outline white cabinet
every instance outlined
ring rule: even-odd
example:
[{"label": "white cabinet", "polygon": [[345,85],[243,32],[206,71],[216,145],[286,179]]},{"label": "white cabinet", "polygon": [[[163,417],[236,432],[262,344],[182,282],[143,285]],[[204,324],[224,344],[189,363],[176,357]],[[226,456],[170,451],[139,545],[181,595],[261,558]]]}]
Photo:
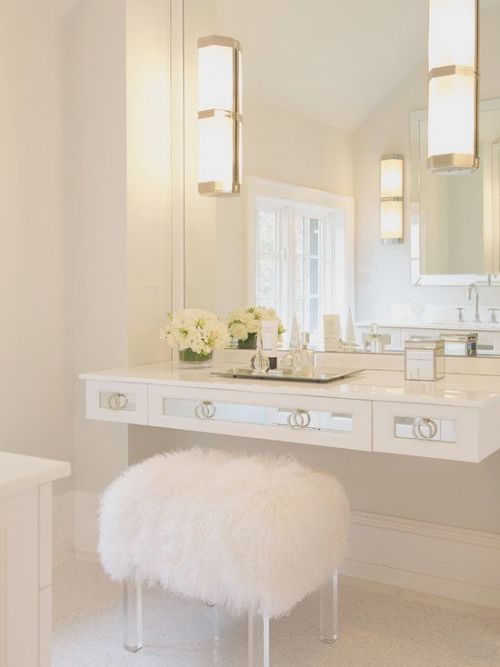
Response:
[{"label": "white cabinet", "polygon": [[70,469],[69,464],[0,452],[0,667],[50,667],[51,624],[52,546],[52,497],[51,480],[69,475]]}]

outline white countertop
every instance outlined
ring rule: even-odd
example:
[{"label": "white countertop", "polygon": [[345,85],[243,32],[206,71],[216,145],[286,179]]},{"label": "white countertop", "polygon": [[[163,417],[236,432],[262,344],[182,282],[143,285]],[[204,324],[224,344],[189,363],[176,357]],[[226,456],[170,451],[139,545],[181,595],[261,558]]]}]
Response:
[{"label": "white countertop", "polygon": [[4,452],[0,452],[0,497],[21,491],[32,486],[36,486],[69,476],[71,473],[71,467],[68,462],[52,460],[16,454]]},{"label": "white countertop", "polygon": [[220,364],[212,369],[188,370],[176,368],[171,362],[128,367],[81,374],[80,378],[84,380],[128,382],[175,386],[186,386],[216,389],[245,391],[265,394],[278,392],[281,394],[399,402],[428,403],[461,407],[483,407],[497,402],[500,408],[500,377],[479,375],[448,375],[442,380],[430,382],[405,381],[403,372],[396,371],[367,370],[353,377],[326,384],[269,380],[224,378],[212,375],[209,371],[222,370],[230,366]]}]

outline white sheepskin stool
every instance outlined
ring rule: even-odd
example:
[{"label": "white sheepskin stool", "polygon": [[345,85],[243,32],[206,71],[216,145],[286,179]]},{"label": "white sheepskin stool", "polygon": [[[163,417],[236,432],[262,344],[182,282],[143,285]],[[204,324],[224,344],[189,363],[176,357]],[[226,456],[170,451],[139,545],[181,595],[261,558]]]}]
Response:
[{"label": "white sheepskin stool", "polygon": [[[338,634],[337,589],[337,569],[345,554],[348,532],[348,502],[342,486],[331,474],[303,466],[294,457],[236,456],[218,450],[194,449],[158,455],[130,468],[109,486],[101,498],[99,552],[103,566],[113,580],[124,582],[125,648],[134,651],[142,649],[142,583],[161,585],[164,589],[222,607],[235,614],[246,612],[249,617],[249,665],[269,666],[269,619],[287,614],[305,596],[321,587],[321,639],[334,642]],[[256,632],[255,622],[259,622],[262,632]]]}]

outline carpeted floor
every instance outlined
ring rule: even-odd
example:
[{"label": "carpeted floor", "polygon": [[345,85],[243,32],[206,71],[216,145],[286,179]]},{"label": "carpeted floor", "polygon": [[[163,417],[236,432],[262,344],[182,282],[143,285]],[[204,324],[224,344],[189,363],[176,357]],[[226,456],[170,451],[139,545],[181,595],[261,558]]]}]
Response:
[{"label": "carpeted floor", "polygon": [[[500,610],[488,610],[446,601],[393,588],[347,579],[341,579],[341,637],[335,645],[327,646],[318,641],[318,612],[316,596],[312,596],[297,607],[289,617],[273,622],[271,628],[271,667],[500,667]],[[72,560],[60,566],[56,572],[54,590],[55,632],[52,667],[214,667],[246,667],[246,620],[223,617],[219,620],[220,638],[216,645],[213,640],[214,610],[194,602],[176,598],[159,591],[147,591],[145,598],[145,649],[138,654],[129,654],[121,649],[121,587],[110,582],[97,564]]]}]

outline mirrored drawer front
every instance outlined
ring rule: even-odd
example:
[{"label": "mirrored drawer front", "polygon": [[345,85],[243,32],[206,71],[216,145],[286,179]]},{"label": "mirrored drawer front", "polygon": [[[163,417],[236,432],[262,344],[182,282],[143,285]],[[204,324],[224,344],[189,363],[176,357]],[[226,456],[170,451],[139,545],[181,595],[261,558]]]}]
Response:
[{"label": "mirrored drawer front", "polygon": [[431,418],[423,416],[415,417],[403,417],[399,416],[394,418],[394,434],[396,438],[404,438],[416,440],[429,440],[456,443],[456,421],[449,419]]},{"label": "mirrored drawer front", "polygon": [[305,410],[300,408],[296,409],[282,408],[277,408],[272,410],[272,423],[278,426],[285,426],[297,429],[320,429],[320,414],[316,411]]},{"label": "mirrored drawer front", "polygon": [[248,424],[273,425],[284,426],[296,429],[314,429],[324,431],[351,433],[353,429],[353,414],[339,413],[340,414],[299,409],[275,408],[262,406],[191,400],[166,397],[163,401],[163,416],[196,418],[202,420],[212,420]]},{"label": "mirrored drawer front", "polygon": [[373,416],[373,443],[374,451],[462,461],[479,461],[479,408],[452,407],[428,404],[414,404],[375,402]]},{"label": "mirrored drawer front", "polygon": [[352,413],[332,412],[322,412],[320,418],[321,419],[320,426],[321,430],[337,432],[342,432],[349,433],[353,431],[354,421],[354,417]]},{"label": "mirrored drawer front", "polygon": [[166,397],[162,399],[163,412],[163,416],[195,418],[203,421],[208,420],[212,420],[267,425],[271,423],[270,408],[259,406],[224,403],[219,402],[194,400]]},{"label": "mirrored drawer front", "polygon": [[148,402],[149,424],[153,426],[238,435],[250,437],[298,442],[371,451],[372,447],[372,415],[371,402],[362,400],[332,399],[320,397],[211,389],[160,386],[150,385]]},{"label": "mirrored drawer front", "polygon": [[147,424],[147,385],[136,383],[104,382],[87,381],[86,386],[86,412],[87,418],[135,424]]}]

